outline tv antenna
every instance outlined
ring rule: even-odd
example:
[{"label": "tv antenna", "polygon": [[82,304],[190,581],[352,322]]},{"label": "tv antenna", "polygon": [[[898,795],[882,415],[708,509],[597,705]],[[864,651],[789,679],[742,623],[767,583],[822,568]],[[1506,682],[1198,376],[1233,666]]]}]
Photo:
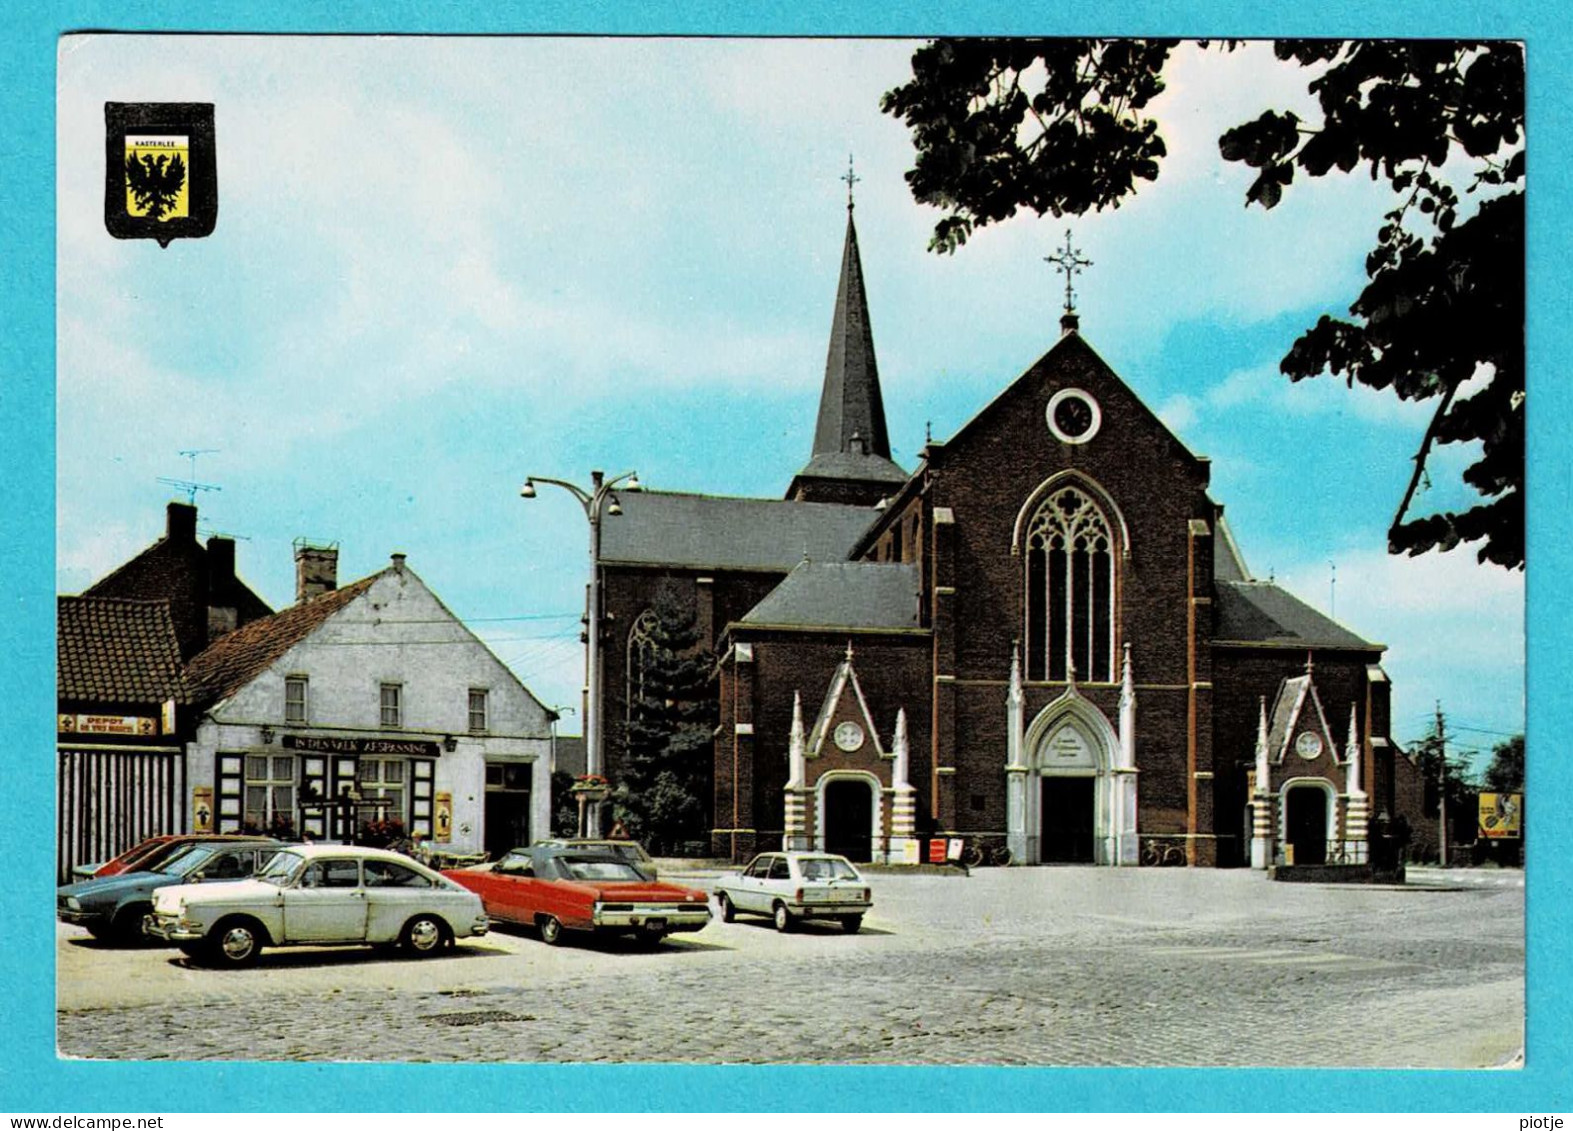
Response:
[{"label": "tv antenna", "polygon": [[190,479],[178,479],[158,476],[157,481],[186,492],[188,504],[194,505],[196,496],[199,491],[222,491],[221,486],[196,481],[196,462],[198,457],[205,454],[216,454],[220,449],[185,449],[178,452],[179,456],[186,457],[190,462]]}]

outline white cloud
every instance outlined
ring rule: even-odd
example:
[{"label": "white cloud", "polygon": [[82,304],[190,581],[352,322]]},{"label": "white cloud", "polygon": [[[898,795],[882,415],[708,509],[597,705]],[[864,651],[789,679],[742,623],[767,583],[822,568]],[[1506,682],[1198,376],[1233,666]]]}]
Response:
[{"label": "white cloud", "polygon": [[1199,415],[1196,399],[1185,394],[1178,394],[1169,398],[1157,408],[1156,414],[1173,432],[1182,433],[1197,421]]}]

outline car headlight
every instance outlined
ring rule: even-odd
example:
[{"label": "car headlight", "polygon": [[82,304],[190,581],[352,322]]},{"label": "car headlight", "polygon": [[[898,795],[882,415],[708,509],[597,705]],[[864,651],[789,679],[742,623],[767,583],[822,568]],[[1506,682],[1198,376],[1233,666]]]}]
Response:
[{"label": "car headlight", "polygon": [[81,905],[79,900],[74,896],[68,896],[66,901],[68,909],[75,910],[81,910]]}]

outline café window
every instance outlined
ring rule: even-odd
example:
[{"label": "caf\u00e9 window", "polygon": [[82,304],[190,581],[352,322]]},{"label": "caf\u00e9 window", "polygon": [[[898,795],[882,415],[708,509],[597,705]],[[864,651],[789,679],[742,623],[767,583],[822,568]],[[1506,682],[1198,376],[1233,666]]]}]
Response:
[{"label": "caf\u00e9 window", "polygon": [[380,687],[380,724],[385,727],[399,727],[403,725],[402,716],[402,686],[394,683],[383,683]]},{"label": "caf\u00e9 window", "polygon": [[305,724],[308,720],[308,679],[303,676],[292,676],[285,679],[285,708],[284,717],[286,723]]},{"label": "caf\u00e9 window", "polygon": [[468,695],[468,728],[471,733],[484,733],[487,729],[487,708],[488,692],[483,689],[470,689]]},{"label": "caf\u00e9 window", "polygon": [[359,825],[363,829],[372,822],[398,821],[402,825],[406,823],[407,762],[401,759],[360,758],[357,770],[357,783],[361,798]]},{"label": "caf\u00e9 window", "polygon": [[259,833],[292,833],[295,825],[295,802],[296,798],[295,759],[293,755],[248,755],[245,760],[243,832]]}]

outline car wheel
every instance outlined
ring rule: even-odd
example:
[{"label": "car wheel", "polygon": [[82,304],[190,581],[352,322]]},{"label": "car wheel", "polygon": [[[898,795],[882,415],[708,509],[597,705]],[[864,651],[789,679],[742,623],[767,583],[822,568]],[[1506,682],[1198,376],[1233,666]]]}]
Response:
[{"label": "car wheel", "polygon": [[857,933],[860,929],[862,921],[862,914],[845,916],[842,920],[842,925],[846,933]]},{"label": "car wheel", "polygon": [[115,914],[111,927],[110,938],[115,942],[124,946],[141,946],[146,940],[141,929],[143,918],[151,912],[151,905],[144,903],[126,905]]},{"label": "car wheel", "polygon": [[446,925],[438,918],[431,915],[421,915],[411,919],[405,926],[400,937],[400,945],[406,953],[415,956],[425,956],[436,952],[442,948],[446,939]]},{"label": "car wheel", "polygon": [[776,930],[783,933],[789,932],[793,929],[794,921],[785,904],[779,901],[774,904],[773,917]]},{"label": "car wheel", "polygon": [[736,910],[730,898],[723,892],[718,897],[720,916],[723,922],[729,923],[734,921],[736,917]]},{"label": "car wheel", "polygon": [[563,928],[561,923],[556,917],[548,915],[541,917],[538,921],[538,927],[542,941],[548,945],[553,946],[560,945],[563,940]]},{"label": "car wheel", "polygon": [[236,918],[223,921],[209,932],[204,950],[206,958],[215,965],[238,968],[253,964],[264,946],[262,929],[256,921],[248,918]]}]

